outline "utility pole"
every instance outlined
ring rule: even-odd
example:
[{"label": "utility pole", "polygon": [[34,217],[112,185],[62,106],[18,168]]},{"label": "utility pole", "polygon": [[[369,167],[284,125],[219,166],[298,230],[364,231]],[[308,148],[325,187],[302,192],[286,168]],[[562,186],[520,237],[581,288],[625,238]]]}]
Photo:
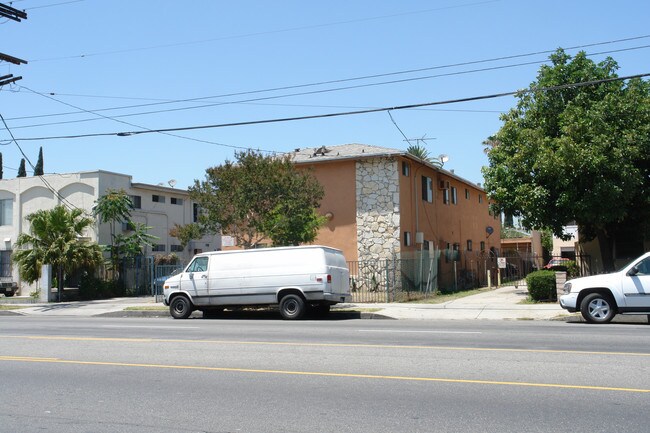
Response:
[{"label": "utility pole", "polygon": [[[26,12],[19,10],[0,2],[0,18],[7,18],[19,22],[24,19],[28,18]],[[18,65],[23,64],[28,64],[25,60],[5,54],[0,52],[0,62],[4,61],[7,62]],[[13,83],[21,79],[21,76],[15,77],[11,74],[0,76],[0,87],[4,86],[4,85]]]}]

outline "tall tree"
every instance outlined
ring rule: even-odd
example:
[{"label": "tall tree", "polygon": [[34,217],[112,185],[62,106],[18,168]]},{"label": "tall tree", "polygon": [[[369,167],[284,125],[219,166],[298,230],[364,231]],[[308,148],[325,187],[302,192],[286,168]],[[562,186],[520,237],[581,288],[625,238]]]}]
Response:
[{"label": "tall tree", "polygon": [[26,177],[27,175],[25,165],[25,160],[23,157],[20,162],[19,168],[18,170],[17,177]]},{"label": "tall tree", "polygon": [[275,157],[265,156],[257,152],[235,152],[236,163],[226,161],[223,165],[206,169],[206,179],[202,182],[196,180],[194,186],[190,188],[191,198],[198,203],[202,211],[198,221],[205,232],[217,232],[221,230],[237,239],[238,244],[246,248],[254,247],[265,238],[270,239],[274,245],[290,245],[313,242],[324,219],[316,211],[324,194],[323,188],[309,171],[296,169],[289,156],[283,157]]},{"label": "tall tree", "polygon": [[[519,94],[517,106],[502,116],[503,125],[498,132],[487,140],[489,167],[484,168],[485,189],[496,202],[496,210],[522,217],[523,226],[534,229],[549,229],[557,236],[566,238],[562,227],[575,220],[580,227],[580,241],[598,239],[605,270],[614,269],[613,241],[628,227],[635,227],[637,236],[647,235],[650,221],[650,83],[639,79],[632,79],[627,84],[619,80],[577,87],[570,84],[616,78],[617,63],[611,57],[597,64],[581,52],[573,58],[560,49],[550,56],[552,65],[543,65],[529,90]],[[561,85],[554,90],[537,90]]]},{"label": "tall tree", "polygon": [[[110,230],[110,244],[108,247],[110,258],[110,262],[114,270],[118,270],[120,253],[116,240],[116,225],[131,221],[130,217],[133,207],[133,203],[131,199],[124,190],[107,189],[105,194],[100,197],[93,208],[93,215],[97,217],[100,223],[108,223]],[[114,274],[115,279],[118,274]]]},{"label": "tall tree", "polygon": [[64,206],[60,205],[50,210],[39,210],[26,216],[26,220],[30,223],[30,233],[21,233],[16,240],[15,249],[12,255],[12,261],[17,264],[21,278],[25,281],[32,283],[41,277],[41,267],[45,264],[50,264],[56,272],[58,287],[58,300],[60,301],[64,283],[65,275],[84,267],[93,267],[102,263],[103,259],[101,247],[93,242],[83,240],[85,232],[94,224],[93,218],[84,217],[82,209],[67,210]]},{"label": "tall tree", "polygon": [[34,176],[41,176],[44,174],[43,155],[43,151],[42,147],[40,147],[39,152],[38,159],[36,164],[34,168]]}]

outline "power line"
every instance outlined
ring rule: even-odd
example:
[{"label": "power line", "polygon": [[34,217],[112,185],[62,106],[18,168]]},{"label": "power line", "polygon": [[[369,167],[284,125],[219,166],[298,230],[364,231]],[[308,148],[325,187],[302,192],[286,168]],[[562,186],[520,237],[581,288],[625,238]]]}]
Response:
[{"label": "power line", "polygon": [[[129,124],[129,123],[117,120],[120,118],[172,112],[226,105],[247,103],[268,100],[284,98],[294,96],[300,96],[333,92],[338,91],[370,87],[389,84],[393,84],[435,78],[468,74],[470,73],[483,72],[544,63],[547,61],[537,61],[475,69],[466,71],[460,71],[434,75],[396,80],[376,83],[369,83],[350,86],[327,89],[316,90],[307,92],[301,92],[235,101],[228,101],[189,107],[182,107],[169,109],[118,115],[111,117],[104,116],[96,112],[103,110],[96,110],[90,111],[81,109],[81,111],[90,112],[98,116]],[[25,128],[56,125],[88,122],[98,120],[96,119],[80,119],[76,120],[30,125],[25,125],[17,128]],[[589,54],[588,56],[607,54],[635,49],[650,48],[650,45],[637,47],[607,51]],[[69,106],[76,107],[73,105],[57,100],[57,101]],[[38,93],[23,86],[19,86],[34,93]],[[44,94],[38,94],[56,100]],[[68,114],[79,114],[77,112]]]},{"label": "power line", "polygon": [[26,8],[25,10],[31,10],[45,8],[70,4],[72,3],[76,3],[86,1],[84,0],[71,0],[69,1],[64,2],[49,4],[43,5]]},{"label": "power line", "polygon": [[[131,126],[142,129],[149,132],[155,132],[155,131],[145,127],[100,114],[65,102],[44,94],[39,93],[29,88],[22,86],[23,88],[36,94],[59,103],[82,111],[91,114],[98,116],[102,118]],[[216,145],[235,149],[250,150],[251,148],[226,144],[179,135],[161,131],[160,134],[182,139],[198,142]],[[257,149],[258,151],[270,153],[275,152],[269,150]]]},{"label": "power line", "polygon": [[[66,207],[71,210],[74,209],[79,209],[75,205],[71,203],[56,190],[41,174],[37,176],[50,191],[55,194]],[[24,152],[12,132],[1,113],[0,112],[0,117],[6,129],[22,155],[29,164],[33,171],[35,172],[35,168],[31,161]]]},{"label": "power line", "polygon": [[[138,108],[198,101],[236,96],[240,96],[312,87],[400,75],[442,69],[493,62],[553,53],[555,50],[540,51],[465,62],[377,74],[317,82],[293,85],[239,92],[235,92],[209,96],[174,100],[166,100],[152,103],[103,108],[92,110],[98,112]],[[171,109],[130,114],[125,116],[154,114],[172,111],[188,110],[222,105],[281,98],[287,97],[354,89],[363,87],[383,85],[434,78],[495,70],[542,63],[547,60],[529,62],[463,71],[397,80],[344,87],[307,92],[228,102],[223,102]],[[632,37],[569,47],[564,50],[572,50],[649,38],[650,34]],[[16,117],[8,120],[19,120],[32,118],[51,117],[78,114],[78,112],[66,112],[43,115]],[[646,48],[650,47],[650,44],[636,47],[605,51],[589,54],[589,56],[599,55]]]},{"label": "power line", "polygon": [[303,120],[337,117],[373,113],[385,111],[391,111],[417,108],[430,106],[451,104],[491,99],[529,93],[535,93],[587,86],[650,76],[650,72],[634,75],[581,82],[541,88],[532,88],[493,94],[430,102],[363,110],[294,117],[247,121],[228,123],[169,128],[141,131],[130,131],[106,133],[99,133],[44,137],[18,138],[21,141],[86,138],[91,137],[114,136],[124,137],[149,133],[159,133],[164,132],[209,129],[237,126],[244,126],[285,122]]},{"label": "power line", "polygon": [[180,42],[144,47],[138,47],[119,50],[115,50],[75,55],[32,60],[32,62],[77,59],[99,56],[158,49],[199,44],[203,43],[227,40],[246,38],[299,31],[340,25],[379,20],[389,18],[419,14],[436,11],[466,7],[499,2],[501,0],[488,0],[483,1],[414,11],[405,12],[387,15],[341,21],[275,30],[257,32],[245,34],[204,39],[203,40]]}]

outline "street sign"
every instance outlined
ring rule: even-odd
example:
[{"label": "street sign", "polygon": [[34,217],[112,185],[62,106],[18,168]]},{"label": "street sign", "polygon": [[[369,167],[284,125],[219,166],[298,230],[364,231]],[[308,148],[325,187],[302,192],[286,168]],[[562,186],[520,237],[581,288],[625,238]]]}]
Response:
[{"label": "street sign", "polygon": [[507,268],[506,267],[506,258],[504,257],[499,257],[501,258],[497,258],[497,260],[498,268],[503,269]]}]

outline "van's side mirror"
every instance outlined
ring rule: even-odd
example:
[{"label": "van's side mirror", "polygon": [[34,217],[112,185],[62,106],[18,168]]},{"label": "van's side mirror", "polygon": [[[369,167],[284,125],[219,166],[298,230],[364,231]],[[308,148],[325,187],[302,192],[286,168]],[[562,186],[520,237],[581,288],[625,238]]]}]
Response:
[{"label": "van's side mirror", "polygon": [[637,266],[634,266],[628,271],[626,275],[632,277],[632,276],[636,276],[638,274],[639,270]]}]

